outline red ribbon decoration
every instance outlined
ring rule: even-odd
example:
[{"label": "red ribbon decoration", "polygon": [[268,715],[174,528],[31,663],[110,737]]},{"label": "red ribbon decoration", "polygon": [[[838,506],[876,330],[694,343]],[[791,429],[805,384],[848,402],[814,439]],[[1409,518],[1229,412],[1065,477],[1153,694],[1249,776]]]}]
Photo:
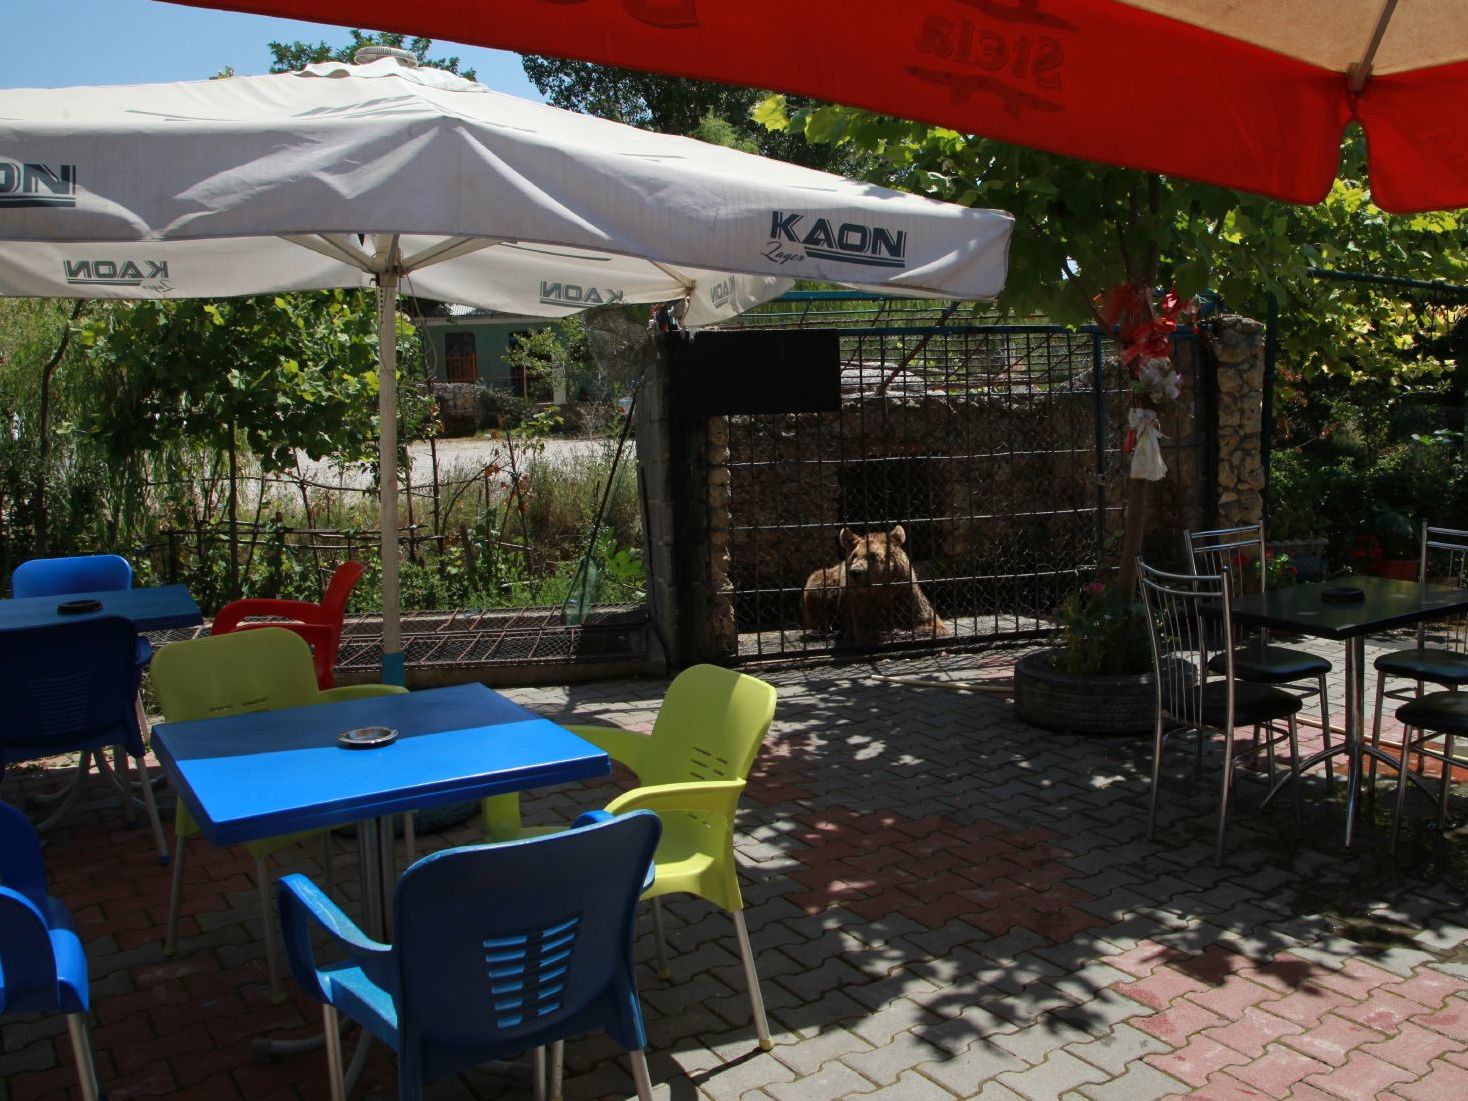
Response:
[{"label": "red ribbon decoration", "polygon": [[1096,313],[1108,330],[1115,331],[1123,345],[1122,359],[1132,378],[1137,377],[1142,363],[1151,358],[1171,358],[1170,335],[1178,328],[1178,319],[1186,304],[1178,295],[1175,288],[1169,290],[1154,311],[1152,307],[1152,291],[1143,283],[1124,283],[1113,286],[1095,298]]}]

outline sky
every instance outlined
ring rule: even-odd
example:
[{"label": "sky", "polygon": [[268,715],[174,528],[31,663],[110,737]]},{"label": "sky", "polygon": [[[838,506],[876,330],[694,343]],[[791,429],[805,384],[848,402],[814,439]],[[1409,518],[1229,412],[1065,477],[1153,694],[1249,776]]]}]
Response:
[{"label": "sky", "polygon": [[[8,47],[0,72],[0,87],[54,87],[85,84],[118,84],[205,79],[230,66],[241,76],[267,72],[270,62],[269,41],[323,41],[336,45],[349,40],[346,28],[187,7],[151,0],[3,0]],[[460,56],[462,68],[475,68],[478,80],[496,90],[538,100],[542,98],[525,77],[517,54],[435,40],[429,57]]]}]

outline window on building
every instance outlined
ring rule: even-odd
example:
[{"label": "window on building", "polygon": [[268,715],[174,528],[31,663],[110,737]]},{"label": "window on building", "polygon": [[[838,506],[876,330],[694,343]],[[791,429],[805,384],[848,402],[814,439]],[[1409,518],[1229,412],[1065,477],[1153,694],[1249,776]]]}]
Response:
[{"label": "window on building", "polygon": [[475,334],[471,332],[450,332],[445,334],[445,359],[446,381],[453,383],[473,383],[478,382],[477,351]]}]

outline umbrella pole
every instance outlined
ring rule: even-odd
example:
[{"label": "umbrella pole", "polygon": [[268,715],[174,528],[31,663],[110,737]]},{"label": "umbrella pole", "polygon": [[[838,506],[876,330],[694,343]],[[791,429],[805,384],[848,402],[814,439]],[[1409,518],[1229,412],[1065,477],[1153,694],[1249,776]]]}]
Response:
[{"label": "umbrella pole", "polygon": [[381,676],[384,684],[405,685],[405,658],[401,642],[399,576],[397,449],[396,301],[400,276],[394,266],[390,266],[379,278],[378,315],[380,361],[379,396],[379,442],[382,626],[382,653]]}]

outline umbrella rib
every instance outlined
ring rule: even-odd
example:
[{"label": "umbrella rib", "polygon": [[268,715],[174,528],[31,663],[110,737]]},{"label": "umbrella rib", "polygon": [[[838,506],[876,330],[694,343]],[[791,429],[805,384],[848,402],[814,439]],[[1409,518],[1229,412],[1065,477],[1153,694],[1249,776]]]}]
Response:
[{"label": "umbrella rib", "polygon": [[376,269],[370,257],[364,252],[349,245],[347,241],[339,238],[322,234],[316,235],[288,235],[283,237],[284,240],[333,259],[342,261],[367,273],[375,273]]},{"label": "umbrella rib", "polygon": [[1370,75],[1374,58],[1394,13],[1398,0],[1384,0],[1383,6],[1377,20],[1371,37],[1360,61],[1352,64],[1347,71],[1350,79],[1349,89],[1352,94],[1359,94],[1363,89]]},{"label": "umbrella rib", "polygon": [[666,264],[656,261],[648,261],[652,266],[663,272],[680,285],[683,289],[685,293],[691,293],[693,289],[693,283],[689,281],[686,277],[681,275],[672,267]]},{"label": "umbrella rib", "polygon": [[457,236],[440,241],[425,249],[404,259],[403,268],[407,271],[417,271],[428,266],[453,259],[496,245],[504,243],[504,239],[466,236]]}]

